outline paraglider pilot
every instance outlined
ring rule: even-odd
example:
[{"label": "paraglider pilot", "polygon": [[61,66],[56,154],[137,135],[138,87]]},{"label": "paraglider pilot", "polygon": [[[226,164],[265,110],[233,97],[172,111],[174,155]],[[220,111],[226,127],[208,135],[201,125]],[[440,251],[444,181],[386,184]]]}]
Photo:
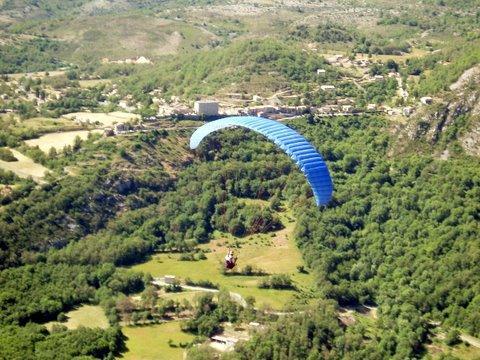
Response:
[{"label": "paraglider pilot", "polygon": [[235,267],[236,263],[236,257],[234,257],[234,255],[233,250],[228,250],[228,252],[226,256],[225,257],[225,268],[230,270],[231,269]]}]

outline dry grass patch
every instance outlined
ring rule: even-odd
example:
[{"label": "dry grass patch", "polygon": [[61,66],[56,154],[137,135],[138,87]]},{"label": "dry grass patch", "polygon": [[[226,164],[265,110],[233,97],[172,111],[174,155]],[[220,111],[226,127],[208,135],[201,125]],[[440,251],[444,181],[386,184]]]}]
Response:
[{"label": "dry grass patch", "polygon": [[43,182],[43,179],[46,173],[50,172],[47,168],[40,164],[36,163],[31,159],[22,154],[14,149],[10,149],[14,156],[18,161],[8,162],[0,160],[0,168],[5,169],[3,170],[11,171],[21,178],[26,178],[31,177],[34,181],[39,182]]},{"label": "dry grass patch", "polygon": [[38,146],[43,152],[48,153],[52,147],[57,150],[61,150],[67,145],[73,145],[74,141],[77,136],[83,140],[87,139],[89,133],[101,133],[101,130],[79,130],[75,131],[71,131],[50,133],[40,136],[39,138],[27,140],[25,142],[27,145],[33,147]]},{"label": "dry grass patch", "polygon": [[72,120],[77,120],[84,123],[97,124],[97,123],[102,127],[112,127],[114,124],[127,122],[129,121],[140,120],[140,115],[136,114],[128,113],[117,111],[118,112],[105,113],[101,113],[79,112],[63,115],[63,117]]},{"label": "dry grass patch", "polygon": [[34,79],[38,79],[36,78],[42,79],[48,76],[58,76],[63,75],[65,74],[65,70],[56,70],[54,71],[41,71],[37,72],[21,73],[8,74],[9,78],[14,80],[18,80],[23,77],[31,78]]}]

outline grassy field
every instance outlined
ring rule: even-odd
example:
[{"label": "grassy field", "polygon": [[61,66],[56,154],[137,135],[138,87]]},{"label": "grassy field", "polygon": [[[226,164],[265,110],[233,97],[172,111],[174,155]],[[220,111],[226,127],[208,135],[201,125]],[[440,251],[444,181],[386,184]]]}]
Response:
[{"label": "grassy field", "polygon": [[[126,345],[128,351],[122,356],[126,360],[144,360],[163,359],[168,360],[183,359],[184,349],[180,348],[180,343],[187,343],[193,340],[194,336],[180,331],[180,322],[173,321],[167,323],[145,326],[125,327],[121,329],[127,338]],[[176,347],[169,346],[168,341],[171,339]]]},{"label": "grassy field", "polygon": [[69,330],[76,329],[81,326],[91,328],[102,328],[104,329],[109,327],[109,323],[102,308],[100,306],[88,305],[84,305],[80,307],[67,313],[68,320],[63,323],[53,321],[46,324],[45,326],[50,330],[54,324],[61,324],[66,326]]},{"label": "grassy field", "polygon": [[50,133],[43,135],[38,138],[27,140],[24,142],[29,146],[33,147],[37,146],[47,154],[52,147],[58,150],[62,150],[65,145],[74,145],[74,139],[78,136],[83,140],[87,139],[89,133],[101,133],[101,130],[78,130],[76,131],[71,131]]},{"label": "grassy field", "polygon": [[205,293],[204,292],[198,291],[185,291],[181,292],[165,293],[159,296],[163,299],[177,301],[181,302],[181,301],[185,299],[189,301],[189,302],[193,304],[194,303],[196,298],[201,295]]},{"label": "grassy field", "polygon": [[297,266],[303,264],[300,253],[294,242],[292,234],[295,224],[294,220],[290,216],[289,212],[280,213],[285,229],[269,234],[257,234],[243,238],[239,238],[220,233],[214,233],[214,240],[199,247],[211,251],[206,254],[207,259],[198,261],[179,261],[180,254],[158,254],[152,257],[150,261],[134,266],[134,270],[146,272],[158,277],[168,274],[176,275],[180,279],[190,278],[194,280],[208,280],[243,296],[254,296],[259,307],[270,307],[274,309],[280,309],[287,308],[292,301],[296,291],[288,290],[258,289],[257,285],[262,276],[223,275],[221,271],[223,260],[228,247],[236,247],[236,253],[238,257],[238,270],[247,265],[251,265],[261,269],[270,274],[280,273],[289,274],[294,282],[298,289],[309,289],[313,284],[313,277],[308,274],[298,273]]},{"label": "grassy field", "polygon": [[26,178],[31,177],[34,181],[41,182],[44,177],[46,172],[50,171],[42,165],[34,162],[33,160],[25,156],[19,152],[13,149],[10,149],[15,157],[19,160],[18,161],[8,162],[0,160],[0,168],[5,170],[14,172],[17,175],[22,178]]}]

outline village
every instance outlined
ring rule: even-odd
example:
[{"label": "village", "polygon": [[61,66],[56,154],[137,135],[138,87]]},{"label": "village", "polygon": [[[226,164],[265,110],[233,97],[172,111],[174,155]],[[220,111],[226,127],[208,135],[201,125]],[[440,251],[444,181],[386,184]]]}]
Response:
[{"label": "village", "polygon": [[[88,79],[79,81],[80,88],[89,88],[90,84],[105,83],[97,107],[107,109],[104,114],[111,115],[110,121],[98,123],[98,113],[86,107],[83,112],[66,114],[62,117],[75,121],[78,125],[101,128],[106,136],[110,136],[135,132],[161,127],[162,121],[166,119],[181,120],[199,120],[206,121],[226,116],[259,116],[271,119],[281,120],[308,114],[321,117],[342,116],[354,116],[366,113],[381,113],[395,117],[410,117],[422,106],[430,105],[434,100],[430,97],[422,97],[418,103],[414,102],[408,92],[400,74],[393,69],[384,74],[375,73],[372,68],[380,65],[365,57],[350,58],[340,54],[324,56],[329,67],[316,69],[317,84],[311,91],[318,94],[323,98],[322,105],[312,105],[310,101],[292,89],[284,89],[268,95],[250,94],[243,92],[225,92],[203,99],[193,100],[183,99],[177,96],[164,97],[161,89],[154,89],[147,94],[151,97],[152,107],[157,109],[155,114],[141,115],[142,104],[135,101],[131,94],[121,95],[117,84],[102,80]],[[0,94],[0,112],[7,113],[19,112],[12,105],[16,101],[28,101],[39,113],[48,102],[59,101],[69,89],[67,81],[64,88],[60,84],[64,79],[66,70],[53,73],[42,73],[18,74],[3,77],[10,90]],[[352,86],[360,92],[365,92],[368,84],[383,83],[388,79],[394,79],[397,83],[396,98],[380,103],[376,102],[360,104],[357,98],[345,95],[338,87]],[[148,58],[141,56],[135,59],[117,60],[102,59],[103,63],[152,64]],[[340,74],[340,79],[329,76],[332,70]],[[50,77],[44,86],[41,80]]]},{"label": "village", "polygon": [[[90,76],[86,78],[75,78],[70,70],[65,68],[55,71],[4,75],[0,103],[0,115],[19,126],[28,128],[30,123],[40,122],[51,124],[44,130],[26,135],[25,143],[27,147],[40,150],[47,155],[66,151],[77,142],[82,141],[95,134],[105,137],[125,136],[153,131],[186,130],[194,129],[203,123],[227,116],[258,116],[282,122],[296,117],[307,116],[310,122],[316,118],[355,117],[367,114],[385,115],[395,122],[404,123],[417,112],[423,111],[434,102],[432,97],[416,98],[408,94],[407,85],[416,80],[412,75],[406,80],[395,68],[389,69],[384,63],[359,55],[354,58],[339,54],[323,54],[325,66],[312,71],[314,82],[308,85],[309,91],[300,91],[293,86],[274,91],[258,93],[225,89],[210,96],[197,96],[195,100],[166,94],[164,89],[156,88],[145,94],[150,104],[145,113],[145,104],[137,99],[117,82]],[[13,170],[20,177],[33,179],[40,184],[49,170],[12,149],[18,162],[14,163],[0,162],[2,169]],[[75,106],[73,113],[67,110],[71,105],[63,100],[73,91],[80,97],[92,97],[87,106]],[[123,60],[101,60],[135,66],[151,66],[149,58],[141,57]],[[388,92],[370,102],[361,99],[373,88],[383,93],[388,86]]]}]

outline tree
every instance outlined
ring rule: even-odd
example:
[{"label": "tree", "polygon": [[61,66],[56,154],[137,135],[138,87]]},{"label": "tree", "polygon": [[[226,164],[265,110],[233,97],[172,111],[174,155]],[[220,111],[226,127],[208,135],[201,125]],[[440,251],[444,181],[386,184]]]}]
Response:
[{"label": "tree", "polygon": [[456,345],[461,342],[460,336],[460,332],[456,329],[453,329],[448,331],[445,337],[445,342],[448,346],[452,346]]},{"label": "tree", "polygon": [[135,309],[135,306],[129,297],[125,296],[121,296],[117,301],[116,304],[116,308],[123,316],[125,320],[125,321],[129,322],[131,319],[132,313]]},{"label": "tree", "polygon": [[399,65],[394,61],[395,60],[389,59],[386,64],[386,67],[390,70],[394,70],[392,71],[398,72],[399,68]]},{"label": "tree", "polygon": [[158,298],[158,294],[156,288],[153,286],[148,286],[142,293],[141,297],[145,307],[152,309],[155,307],[156,302]]},{"label": "tree", "polygon": [[82,139],[77,135],[74,139],[73,151],[78,151],[81,147],[82,143]]},{"label": "tree", "polygon": [[57,152],[55,147],[51,147],[49,150],[48,157],[51,159],[55,159],[57,156]]}]

